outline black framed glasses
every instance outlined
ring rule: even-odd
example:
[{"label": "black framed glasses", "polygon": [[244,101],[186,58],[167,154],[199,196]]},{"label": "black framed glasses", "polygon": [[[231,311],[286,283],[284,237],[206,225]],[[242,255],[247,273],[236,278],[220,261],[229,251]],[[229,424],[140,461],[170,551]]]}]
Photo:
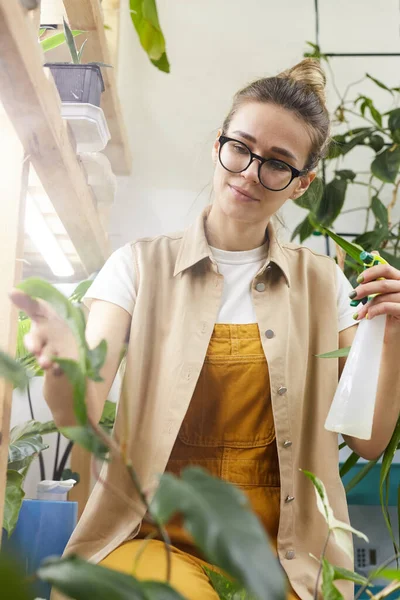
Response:
[{"label": "black framed glasses", "polygon": [[219,138],[220,145],[219,150],[219,160],[222,166],[228,171],[234,173],[239,173],[247,170],[254,160],[259,161],[258,172],[258,177],[262,186],[271,191],[281,191],[289,186],[293,179],[301,176],[307,174],[307,169],[299,170],[281,160],[273,158],[267,159],[253,153],[246,144],[238,140],[222,135]]}]

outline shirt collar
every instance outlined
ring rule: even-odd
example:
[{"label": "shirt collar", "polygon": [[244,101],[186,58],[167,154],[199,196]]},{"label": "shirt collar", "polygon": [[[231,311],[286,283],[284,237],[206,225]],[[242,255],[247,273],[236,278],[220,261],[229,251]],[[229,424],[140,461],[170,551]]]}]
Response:
[{"label": "shirt collar", "polygon": [[[193,224],[185,230],[181,243],[175,265],[174,277],[185,270],[190,268],[206,258],[209,258],[211,262],[215,263],[212,253],[205,234],[205,220],[211,210],[211,206],[207,206]],[[277,238],[273,225],[270,222],[267,227],[268,238],[269,240],[268,257],[259,274],[263,272],[270,262],[278,266],[285,278],[288,286],[290,286],[289,268],[285,254],[281,245]]]}]

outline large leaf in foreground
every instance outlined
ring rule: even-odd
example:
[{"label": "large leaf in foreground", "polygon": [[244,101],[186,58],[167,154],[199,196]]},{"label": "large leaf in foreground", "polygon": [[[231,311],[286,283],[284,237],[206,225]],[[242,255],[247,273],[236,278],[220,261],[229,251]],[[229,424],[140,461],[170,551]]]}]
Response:
[{"label": "large leaf in foreground", "polygon": [[162,523],[166,523],[176,512],[182,513],[185,526],[194,539],[197,545],[210,563],[218,566],[261,600],[276,600],[285,598],[285,581],[279,564],[271,549],[269,541],[260,522],[250,509],[246,498],[239,489],[209,474],[199,467],[183,469],[180,479],[169,473],[164,474],[152,503],[152,511]]},{"label": "large leaf in foreground", "polygon": [[32,600],[35,596],[26,579],[22,568],[19,568],[17,564],[4,552],[0,552],[0,592],[2,600]]},{"label": "large leaf in foreground", "polygon": [[180,594],[165,583],[149,581],[139,581],[133,576],[125,574],[103,567],[89,563],[76,556],[70,556],[65,558],[54,558],[46,560],[41,566],[38,571],[39,578],[49,583],[63,593],[76,600],[185,600]]}]

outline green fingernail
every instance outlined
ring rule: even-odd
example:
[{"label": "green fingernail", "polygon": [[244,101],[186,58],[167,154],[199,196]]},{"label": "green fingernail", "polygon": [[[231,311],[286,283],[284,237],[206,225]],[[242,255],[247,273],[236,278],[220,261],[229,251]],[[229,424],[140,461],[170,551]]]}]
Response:
[{"label": "green fingernail", "polygon": [[359,283],[362,283],[364,280],[364,276],[361,274],[360,274],[357,279],[358,284]]},{"label": "green fingernail", "polygon": [[358,319],[358,313],[356,313],[353,315],[353,319],[356,320]]}]

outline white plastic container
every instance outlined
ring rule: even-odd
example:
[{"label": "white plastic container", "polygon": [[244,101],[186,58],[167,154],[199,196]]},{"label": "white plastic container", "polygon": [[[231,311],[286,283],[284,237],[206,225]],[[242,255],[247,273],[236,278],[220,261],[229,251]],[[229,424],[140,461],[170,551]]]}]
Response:
[{"label": "white plastic container", "polygon": [[66,501],[68,493],[77,482],[73,479],[61,481],[44,480],[38,483],[37,490],[37,500]]},{"label": "white plastic container", "polygon": [[104,149],[111,137],[103,110],[99,107],[89,103],[71,102],[62,102],[61,114],[63,119],[67,120],[72,130],[77,146],[77,152],[96,152]]}]

